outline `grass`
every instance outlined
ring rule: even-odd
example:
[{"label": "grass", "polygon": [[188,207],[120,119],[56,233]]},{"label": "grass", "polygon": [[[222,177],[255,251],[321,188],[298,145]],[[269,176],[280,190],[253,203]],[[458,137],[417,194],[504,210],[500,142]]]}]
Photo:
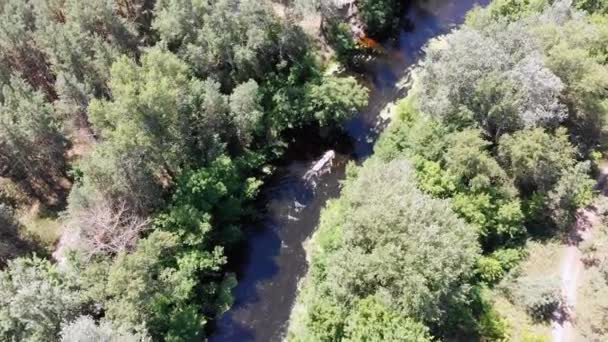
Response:
[{"label": "grass", "polygon": [[41,245],[48,254],[52,253],[61,235],[62,226],[60,220],[55,216],[41,208],[40,205],[35,204],[27,210],[22,211],[19,216],[19,220],[23,226],[23,235],[34,241],[37,244]]}]

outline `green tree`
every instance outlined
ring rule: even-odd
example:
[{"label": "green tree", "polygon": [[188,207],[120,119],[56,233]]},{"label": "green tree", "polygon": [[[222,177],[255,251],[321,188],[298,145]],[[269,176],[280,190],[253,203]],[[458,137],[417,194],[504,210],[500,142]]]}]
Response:
[{"label": "green tree", "polygon": [[0,336],[7,341],[53,341],[57,339],[63,321],[72,319],[78,315],[81,304],[80,294],[69,286],[55,267],[49,261],[34,257],[32,258],[20,258],[10,261],[7,268],[0,272]]},{"label": "green tree", "polygon": [[236,134],[241,144],[246,147],[251,143],[253,138],[261,129],[261,122],[263,114],[263,110],[260,103],[261,99],[258,85],[254,80],[250,80],[235,87],[230,97],[230,110],[233,122],[236,128]]},{"label": "green tree", "polygon": [[596,182],[589,176],[590,166],[590,162],[587,161],[576,165],[566,170],[560,178],[555,187],[548,195],[548,207],[550,210],[550,215],[557,227],[564,231],[569,228],[576,220],[576,211],[590,204],[594,195],[593,188]]},{"label": "green tree", "polygon": [[520,189],[527,193],[537,190],[543,192],[549,191],[555,184],[563,172],[573,167],[576,162],[575,157],[576,149],[571,144],[565,128],[559,128],[552,134],[539,128],[531,130],[523,130],[510,135],[504,135],[500,141],[498,151],[499,159],[508,171],[515,179]]},{"label": "green tree", "polygon": [[73,321],[67,324],[63,324],[60,335],[62,342],[92,342],[96,341],[103,342],[139,342],[150,341],[149,337],[145,336],[145,334],[133,334],[122,329],[116,329],[111,322],[105,320],[97,324],[94,319],[89,316],[80,316]]},{"label": "green tree", "polygon": [[33,88],[44,93],[48,99],[53,100],[56,96],[53,86],[55,80],[52,72],[49,67],[47,58],[41,48],[36,41],[36,20],[34,10],[34,4],[29,1],[12,0],[8,1],[3,1],[0,5],[0,62],[16,75],[22,75]]},{"label": "green tree", "polygon": [[454,127],[479,126],[493,140],[502,134],[526,127],[551,126],[564,120],[566,116],[565,107],[559,101],[559,96],[564,87],[562,81],[546,67],[533,38],[523,24],[492,23],[486,27],[475,29],[465,27],[429,45],[416,90],[420,110],[441,120]]},{"label": "green tree", "polygon": [[189,125],[191,109],[188,103],[190,82],[187,66],[171,53],[155,48],[142,55],[141,66],[124,56],[113,64],[110,85],[112,101],[92,101],[89,108],[90,119],[95,129],[106,139],[123,146],[132,145],[137,146],[149,152],[150,163],[155,163],[171,174],[177,173],[191,155],[188,150],[190,140]]},{"label": "green tree", "polygon": [[[354,326],[345,318],[350,315],[357,317],[365,312],[355,313],[358,300],[376,295],[400,317],[410,317],[414,320],[430,324],[441,323],[442,314],[448,305],[457,305],[466,293],[466,277],[470,274],[478,252],[476,231],[453,213],[446,200],[431,199],[416,188],[413,172],[407,162],[398,160],[386,163],[371,159],[358,171],[356,178],[347,180],[340,199],[330,204],[323,214],[315,240],[320,245],[313,251],[309,283],[304,289],[308,294],[302,304],[308,309],[304,313],[305,336],[318,340],[339,340],[346,337],[344,327],[356,334],[365,333],[386,334],[385,326],[373,331],[361,317],[361,326]],[[419,338],[424,338],[424,329],[417,325],[405,324],[406,329],[412,328],[411,333]],[[387,313],[387,321],[392,325],[391,314]]]},{"label": "green tree", "polygon": [[79,172],[79,177],[69,196],[69,207],[70,211],[86,206],[92,207],[96,199],[100,195],[117,203],[124,200],[131,207],[140,212],[148,212],[163,203],[161,196],[162,190],[157,174],[158,168],[154,161],[158,158],[152,155],[150,151],[141,146],[130,144],[121,145],[120,142],[108,141],[96,145],[94,150],[76,165]]},{"label": "green tree", "polygon": [[18,181],[22,181],[29,189],[32,194],[44,200],[47,195],[51,194],[57,190],[57,180],[65,173],[64,148],[65,141],[60,132],[60,127],[54,115],[53,107],[46,102],[42,93],[34,90],[20,78],[13,77],[8,85],[4,85],[3,92],[4,101],[0,105],[0,157],[8,163],[3,173]]},{"label": "green tree", "polygon": [[403,7],[402,2],[395,0],[361,0],[357,2],[358,9],[360,10],[360,15],[366,26],[366,32],[368,36],[379,38],[383,37],[392,32],[396,28],[399,23],[401,12]]},{"label": "green tree", "polygon": [[605,15],[608,14],[608,5],[605,1],[599,0],[576,0],[575,3],[576,8],[584,10],[590,13],[596,13]]},{"label": "green tree", "polygon": [[368,90],[360,85],[353,77],[340,78],[338,77],[326,77],[321,80],[319,84],[313,84],[309,90],[308,110],[323,126],[333,122],[339,123],[351,118],[356,112],[364,108],[367,104]]},{"label": "green tree", "polygon": [[608,95],[608,74],[607,55],[606,50],[601,48],[608,45],[608,34],[605,27],[605,23],[593,21],[585,16],[579,16],[568,13],[565,22],[550,21],[546,20],[534,30],[543,46],[548,66],[566,85],[561,100],[571,109],[569,113],[569,125],[576,142],[585,152],[593,148],[603,139],[608,111],[605,100]]},{"label": "green tree", "polygon": [[[109,319],[129,329],[142,332],[148,330],[154,339],[163,337],[168,340],[183,339],[192,339],[202,334],[202,329],[206,321],[202,313],[191,302],[194,298],[194,289],[197,282],[194,272],[201,267],[217,267],[212,264],[200,264],[193,254],[180,254],[178,264],[170,261],[179,250],[178,238],[170,233],[155,230],[149,237],[140,241],[137,249],[131,254],[122,253],[118,256],[109,270],[107,277],[105,308]],[[224,263],[223,257],[216,255],[216,262]]]},{"label": "green tree", "polygon": [[357,303],[351,315],[347,318],[347,322],[344,341],[390,341],[427,342],[432,340],[427,327],[422,324],[411,319],[402,316],[390,308],[374,297],[370,297],[362,300]]},{"label": "green tree", "polygon": [[234,85],[251,79],[260,80],[271,70],[284,54],[290,57],[293,51],[302,52],[301,46],[296,46],[303,41],[290,41],[288,34],[296,28],[283,25],[275,16],[268,1],[244,0],[222,0],[211,3],[198,0],[165,0],[157,2],[153,26],[158,32],[162,42],[190,64],[198,75],[205,77],[211,76],[221,82],[225,89],[231,89]]}]

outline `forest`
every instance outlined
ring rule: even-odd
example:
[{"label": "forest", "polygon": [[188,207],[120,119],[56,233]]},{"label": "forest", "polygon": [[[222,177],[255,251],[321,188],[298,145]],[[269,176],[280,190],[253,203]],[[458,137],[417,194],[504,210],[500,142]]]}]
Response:
[{"label": "forest", "polygon": [[[375,146],[375,155],[360,166],[350,164],[340,197],[330,202],[322,213],[320,225],[307,245],[311,267],[302,283],[291,316],[287,341],[550,341],[552,336],[535,331],[535,327],[547,330],[555,312],[565,305],[558,280],[525,271],[530,259],[539,258],[538,249],[567,237],[582,208],[598,201],[595,178],[606,146],[608,103],[608,3],[600,1],[495,0],[486,7],[470,11],[463,26],[428,43],[423,60],[415,70],[412,90],[397,104],[391,123]],[[608,287],[605,224],[600,230],[601,240],[584,246],[590,271],[597,275],[588,294],[592,304],[574,317],[581,341],[606,341],[608,308],[604,299]],[[599,211],[605,212],[605,201]]]},{"label": "forest", "polygon": [[[294,132],[327,130],[333,134],[368,104],[369,90],[354,76],[358,57],[378,54],[351,33],[334,1],[200,0],[0,0],[0,341],[203,341],[212,333],[214,321],[231,307],[237,279],[229,257],[242,247],[245,224],[259,217],[254,204],[263,185],[293,143]],[[293,309],[286,339],[292,341],[434,341],[438,340],[545,341],[536,332],[520,331],[498,303],[503,299],[535,323],[546,324],[563,301],[553,280],[526,274],[521,268],[535,251],[529,245],[563,238],[577,219],[578,209],[596,202],[595,180],[606,145],[608,102],[608,3],[598,0],[495,0],[487,7],[473,9],[462,27],[429,43],[407,96],[398,102],[391,122],[375,146],[375,155],[361,165],[349,164],[340,197],[328,203],[308,247],[310,264]],[[584,251],[597,274],[590,295],[602,298],[584,318],[588,321],[581,334],[589,341],[607,339],[608,228]],[[380,41],[395,35],[408,0],[356,0],[359,21],[367,37]],[[301,23],[311,9],[321,14],[321,37],[309,33]],[[321,44],[332,51],[331,57],[322,52]]]}]

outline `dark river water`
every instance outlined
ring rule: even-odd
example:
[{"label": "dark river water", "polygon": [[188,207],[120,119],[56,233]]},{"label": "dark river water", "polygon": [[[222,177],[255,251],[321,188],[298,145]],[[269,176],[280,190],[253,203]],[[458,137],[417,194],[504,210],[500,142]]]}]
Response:
[{"label": "dark river water", "polygon": [[[408,28],[401,31],[397,39],[385,44],[386,55],[369,63],[363,75],[370,88],[370,101],[367,108],[346,124],[347,135],[334,145],[316,142],[316,134],[298,137],[301,153],[290,153],[290,161],[277,169],[276,174],[265,184],[261,197],[264,215],[254,226],[248,228],[247,244],[243,253],[243,259],[237,271],[238,285],[233,292],[235,302],[232,308],[217,320],[215,332],[209,339],[214,342],[227,341],[280,341],[285,334],[291,309],[295,299],[298,282],[308,269],[303,243],[311,235],[318,223],[320,212],[327,200],[338,196],[346,165],[349,160],[360,162],[373,153],[373,145],[384,124],[380,118],[380,113],[385,106],[404,96],[407,89],[398,85],[402,79],[407,79],[411,66],[418,62],[424,45],[433,37],[448,32],[462,22],[467,11],[477,4],[486,5],[490,0],[427,0],[423,5],[413,6],[404,14],[408,23]],[[323,176],[314,185],[302,179],[303,175],[327,149],[334,149],[337,153],[332,172]]]}]

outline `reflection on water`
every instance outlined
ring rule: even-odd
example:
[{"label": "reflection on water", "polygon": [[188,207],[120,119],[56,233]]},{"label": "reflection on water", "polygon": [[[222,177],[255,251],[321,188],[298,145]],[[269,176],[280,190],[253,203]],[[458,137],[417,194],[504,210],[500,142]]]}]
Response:
[{"label": "reflection on water", "polygon": [[398,82],[409,73],[409,69],[421,56],[423,47],[429,39],[445,32],[462,22],[466,12],[476,4],[486,5],[490,0],[468,0],[448,1],[430,0],[423,6],[411,8],[405,16],[412,25],[410,30],[401,32],[397,40],[385,47],[388,52],[387,57],[376,60],[369,65],[365,74],[371,86],[369,107],[346,125],[352,150],[337,155],[332,172],[321,177],[314,188],[301,177],[324,152],[319,150],[314,157],[303,160],[292,161],[288,166],[280,168],[264,188],[261,200],[266,202],[266,214],[254,227],[245,228],[249,231],[245,259],[238,272],[239,283],[233,292],[236,304],[218,320],[215,334],[211,337],[210,341],[280,341],[285,331],[291,308],[295,298],[298,280],[306,273],[306,257],[302,244],[310,235],[318,223],[319,214],[328,199],[339,195],[339,181],[344,178],[345,163],[350,159],[361,161],[373,153],[373,144],[383,125],[379,120],[379,113],[386,105],[403,96],[406,90],[397,87]]}]

